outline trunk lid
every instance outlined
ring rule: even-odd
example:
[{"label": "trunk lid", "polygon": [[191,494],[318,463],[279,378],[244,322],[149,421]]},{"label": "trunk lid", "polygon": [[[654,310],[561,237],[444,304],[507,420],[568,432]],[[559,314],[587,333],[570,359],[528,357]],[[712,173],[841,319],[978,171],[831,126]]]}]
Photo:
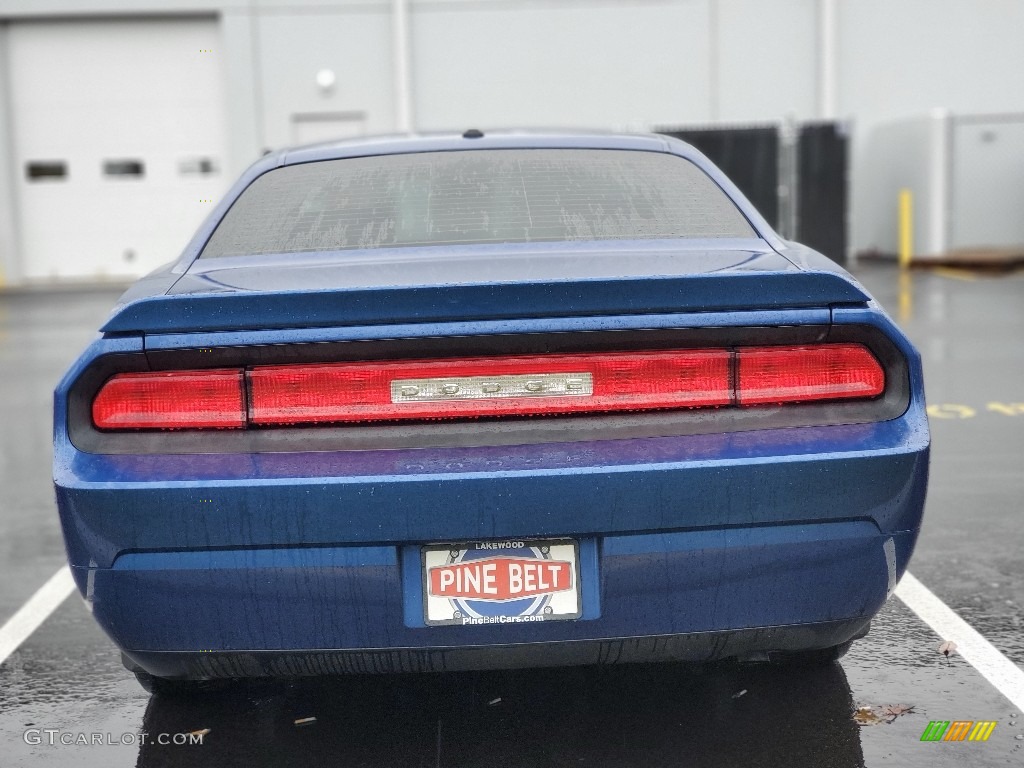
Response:
[{"label": "trunk lid", "polygon": [[377,250],[197,260],[168,289],[166,280],[156,280],[151,294],[134,289],[101,329],[108,333],[171,333],[507,319],[823,307],[839,304],[861,304],[870,298],[848,275],[823,257],[798,265],[760,241],[743,240],[709,244],[668,242],[566,243]]}]

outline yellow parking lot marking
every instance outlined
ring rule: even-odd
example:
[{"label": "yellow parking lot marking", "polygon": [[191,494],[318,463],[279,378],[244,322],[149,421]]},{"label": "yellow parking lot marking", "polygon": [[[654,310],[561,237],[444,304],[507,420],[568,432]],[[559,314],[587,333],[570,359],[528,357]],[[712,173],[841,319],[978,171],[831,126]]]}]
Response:
[{"label": "yellow parking lot marking", "polygon": [[990,402],[986,406],[986,410],[1004,415],[1011,416],[1024,415],[1024,403],[1012,403]]},{"label": "yellow parking lot marking", "polygon": [[977,277],[975,274],[967,270],[944,267],[937,267],[932,270],[934,274],[947,278],[965,281],[976,281]]},{"label": "yellow parking lot marking", "polygon": [[[958,420],[971,419],[979,414],[979,409],[972,405],[953,403],[940,403],[927,406],[927,412],[929,417],[940,420]],[[991,401],[986,403],[983,410],[988,413],[1010,417],[1024,416],[1024,402],[1013,402]]]},{"label": "yellow parking lot marking", "polygon": [[967,405],[955,404],[939,404],[927,406],[927,412],[930,417],[938,419],[966,419],[974,417],[977,413],[975,409]]}]

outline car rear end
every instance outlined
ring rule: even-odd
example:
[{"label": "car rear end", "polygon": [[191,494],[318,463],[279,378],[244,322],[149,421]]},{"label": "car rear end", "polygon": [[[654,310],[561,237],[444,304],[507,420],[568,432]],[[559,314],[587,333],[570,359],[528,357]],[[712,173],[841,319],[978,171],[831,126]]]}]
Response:
[{"label": "car rear end", "polygon": [[[170,678],[441,670],[672,659],[752,658],[840,646],[863,633],[906,567],[920,526],[927,476],[928,437],[919,360],[910,343],[852,279],[818,254],[778,240],[719,173],[683,144],[648,138],[502,137],[394,142],[304,151],[267,159],[244,177],[175,266],[139,284],[61,383],[55,401],[55,482],[72,572],[97,621],[140,670]],[[670,237],[619,212],[582,223],[556,179],[592,183],[570,163],[579,151],[658,155],[693,167],[734,207],[736,217],[704,190],[689,200],[696,235]],[[440,183],[428,174],[439,164],[481,159],[481,167],[459,166],[448,201],[469,199],[493,238],[427,210]],[[353,220],[329,220],[332,210],[300,194],[293,210],[274,210],[299,185],[356,200],[367,209]],[[335,174],[356,159],[351,177],[377,194],[354,197]],[[281,236],[274,215],[314,223]],[[491,176],[525,181],[523,194],[488,184]],[[555,196],[562,215],[544,220],[543,204]],[[533,227],[493,216],[520,209]],[[522,150],[560,152],[536,164]],[[381,157],[401,173],[378,176]]]}]

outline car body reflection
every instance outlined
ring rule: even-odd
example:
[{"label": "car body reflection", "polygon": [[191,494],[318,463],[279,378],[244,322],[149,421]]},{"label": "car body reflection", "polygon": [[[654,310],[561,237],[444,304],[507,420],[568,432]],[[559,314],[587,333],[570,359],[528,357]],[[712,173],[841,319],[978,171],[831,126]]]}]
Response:
[{"label": "car body reflection", "polygon": [[863,766],[863,759],[849,685],[840,665],[808,669],[746,665],[700,667],[653,665],[451,674],[306,679],[263,684],[253,682],[186,700],[153,696],[146,711],[143,728],[148,734],[208,731],[201,746],[162,746],[152,742],[141,747],[138,767],[255,765],[350,766],[539,766],[543,765],[652,766]]}]

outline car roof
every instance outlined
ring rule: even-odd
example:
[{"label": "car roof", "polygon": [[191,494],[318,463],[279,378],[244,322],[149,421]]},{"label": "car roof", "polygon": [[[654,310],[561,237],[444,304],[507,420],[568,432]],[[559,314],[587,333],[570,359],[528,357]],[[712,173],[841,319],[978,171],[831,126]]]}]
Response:
[{"label": "car roof", "polygon": [[444,151],[526,148],[578,148],[670,152],[690,157],[701,157],[698,152],[683,142],[664,136],[649,134],[630,134],[594,131],[497,130],[485,132],[470,128],[460,132],[446,132],[382,135],[326,142],[282,150],[269,156],[278,165],[289,165],[326,160],[365,156]]}]

